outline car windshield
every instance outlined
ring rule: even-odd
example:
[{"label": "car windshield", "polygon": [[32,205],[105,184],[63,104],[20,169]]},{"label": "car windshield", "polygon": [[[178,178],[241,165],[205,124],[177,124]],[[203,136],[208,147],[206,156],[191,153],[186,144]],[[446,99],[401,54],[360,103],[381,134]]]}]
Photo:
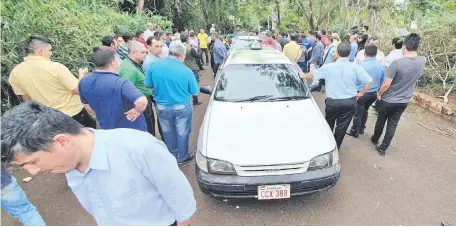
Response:
[{"label": "car windshield", "polygon": [[306,86],[299,76],[297,71],[292,64],[242,64],[237,65],[227,65],[223,70],[216,87],[214,97],[216,101],[238,102],[269,101],[277,101],[309,98]]}]

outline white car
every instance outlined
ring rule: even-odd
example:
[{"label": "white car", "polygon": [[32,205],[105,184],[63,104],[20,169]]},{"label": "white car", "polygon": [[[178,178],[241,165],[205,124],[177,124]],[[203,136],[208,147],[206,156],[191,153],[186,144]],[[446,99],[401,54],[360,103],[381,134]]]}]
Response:
[{"label": "white car", "polygon": [[263,49],[257,41],[254,48],[240,48],[233,51],[217,73],[215,87],[202,86],[200,92],[211,95],[204,119],[199,132],[196,155],[196,174],[200,190],[214,197],[231,198],[283,199],[291,196],[312,193],[330,188],[337,183],[340,173],[340,168],[338,152],[333,135],[315,101],[308,90],[306,82],[299,77],[299,67],[279,51],[271,49]]}]

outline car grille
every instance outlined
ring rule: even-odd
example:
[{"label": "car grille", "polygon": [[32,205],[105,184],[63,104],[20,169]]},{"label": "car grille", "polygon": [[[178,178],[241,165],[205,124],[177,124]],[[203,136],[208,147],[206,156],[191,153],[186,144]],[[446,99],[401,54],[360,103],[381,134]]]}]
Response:
[{"label": "car grille", "polygon": [[236,171],[238,176],[258,176],[273,175],[277,175],[294,174],[303,173],[307,171],[309,164],[309,162],[305,162],[303,163],[286,164],[272,165],[250,166],[235,166]]}]

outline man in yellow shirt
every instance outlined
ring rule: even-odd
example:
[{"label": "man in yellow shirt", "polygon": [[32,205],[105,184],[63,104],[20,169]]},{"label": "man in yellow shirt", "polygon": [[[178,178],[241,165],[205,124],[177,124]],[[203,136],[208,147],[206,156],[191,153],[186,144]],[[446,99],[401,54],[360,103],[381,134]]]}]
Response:
[{"label": "man in yellow shirt", "polygon": [[[205,64],[208,65],[209,61],[208,41],[208,36],[205,32],[204,29],[200,29],[200,32],[197,37],[199,44],[199,46],[204,54],[205,54],[206,63]],[[202,63],[204,64],[204,62]]]},{"label": "man in yellow shirt", "polygon": [[297,63],[302,54],[302,52],[301,48],[297,43],[297,35],[295,34],[291,34],[290,37],[291,41],[284,46],[283,53],[292,61]]},{"label": "man in yellow shirt", "polygon": [[[26,49],[27,55],[24,59],[24,61],[15,67],[10,74],[9,81],[16,95],[21,96],[23,101],[33,100],[47,106],[58,110],[71,117],[86,127],[96,128],[96,122],[84,108],[80,100],[78,89],[79,80],[73,75],[67,67],[59,63],[51,61],[52,48],[50,39],[40,36],[30,36],[26,43]],[[81,78],[87,73],[86,70],[79,69],[79,77]]]}]

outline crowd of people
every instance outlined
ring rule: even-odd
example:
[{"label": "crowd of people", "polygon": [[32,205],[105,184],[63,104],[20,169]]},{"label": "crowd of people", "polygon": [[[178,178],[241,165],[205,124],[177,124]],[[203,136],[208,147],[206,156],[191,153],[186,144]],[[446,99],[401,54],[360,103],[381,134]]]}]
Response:
[{"label": "crowd of people", "polygon": [[[24,102],[6,113],[2,118],[2,207],[25,225],[46,225],[35,207],[30,203],[14,177],[7,171],[4,164],[9,163],[20,165],[32,175],[45,172],[65,173],[70,187],[82,205],[100,225],[186,225],[196,210],[196,204],[190,184],[177,166],[193,159],[195,154],[189,152],[189,136],[192,129],[192,105],[199,105],[198,94],[199,71],[209,64],[210,58],[214,74],[226,56],[226,49],[213,25],[209,36],[202,28],[196,36],[192,30],[171,34],[164,33],[160,27],[148,23],[146,31],[138,31],[134,36],[126,34],[102,37],[100,46],[93,48],[90,63],[94,70],[80,69],[76,78],[64,64],[52,61],[52,42],[47,37],[31,35],[25,42],[26,58],[10,72],[9,82],[14,91]],[[156,138],[156,127],[164,143]]]},{"label": "crowd of people", "polygon": [[[360,32],[346,35],[345,40],[341,39],[338,33],[324,30],[316,31],[310,31],[308,35],[296,33],[291,34],[283,33],[276,36],[268,31],[266,37],[262,42],[262,46],[282,50],[285,55],[299,66],[303,72],[301,76],[306,79],[313,79],[310,91],[320,91],[323,85],[326,87],[325,117],[328,124],[333,131],[337,146],[339,149],[346,134],[357,138],[364,133],[369,109],[373,105],[378,115],[371,141],[376,145],[376,151],[383,156],[388,148],[394,136],[398,123],[410,100],[417,82],[421,78],[426,61],[426,57],[418,55],[417,51],[420,43],[420,35],[413,33],[394,38],[391,42],[390,52],[387,56],[379,49],[380,45],[379,38],[368,33],[369,27],[364,25]],[[378,144],[386,125],[386,132],[380,146]],[[349,125],[353,121],[351,129],[347,132]]]},{"label": "crowd of people", "polygon": [[[229,36],[222,40],[213,24],[208,35],[202,28],[197,35],[193,30],[170,33],[166,33],[159,27],[148,23],[146,31],[139,31],[134,35],[117,35],[103,37],[100,46],[93,49],[90,61],[95,69],[91,73],[86,69],[80,69],[76,78],[65,65],[51,60],[52,50],[51,41],[45,37],[33,35],[28,38],[25,45],[26,56],[23,61],[12,70],[9,81],[14,91],[25,102],[6,113],[2,118],[2,162],[21,166],[32,175],[45,172],[65,173],[69,185],[81,204],[95,219],[99,225],[187,225],[196,210],[196,204],[190,184],[178,166],[195,158],[189,151],[189,136],[192,129],[192,105],[199,105],[198,94],[199,71],[210,63],[214,76],[225,59],[231,44]],[[312,79],[311,91],[317,91],[326,86],[326,117],[339,149],[346,134],[356,137],[364,133],[370,106],[375,102],[378,115],[371,141],[377,145],[387,123],[386,133],[382,142],[376,149],[380,155],[384,155],[390,144],[401,116],[412,96],[415,83],[421,77],[426,58],[416,54],[421,38],[415,33],[393,39],[391,45],[391,51],[386,57],[379,49],[379,39],[368,34],[366,25],[361,34],[346,36],[343,41],[337,33],[323,30],[306,34],[281,34],[276,37],[272,32],[267,32],[262,42],[262,47],[280,50],[302,69],[301,78]],[[2,164],[2,207],[11,215],[17,218],[25,225],[46,225],[40,215]],[[163,141],[156,139],[156,128]],[[353,126],[347,131],[352,120]]]}]

